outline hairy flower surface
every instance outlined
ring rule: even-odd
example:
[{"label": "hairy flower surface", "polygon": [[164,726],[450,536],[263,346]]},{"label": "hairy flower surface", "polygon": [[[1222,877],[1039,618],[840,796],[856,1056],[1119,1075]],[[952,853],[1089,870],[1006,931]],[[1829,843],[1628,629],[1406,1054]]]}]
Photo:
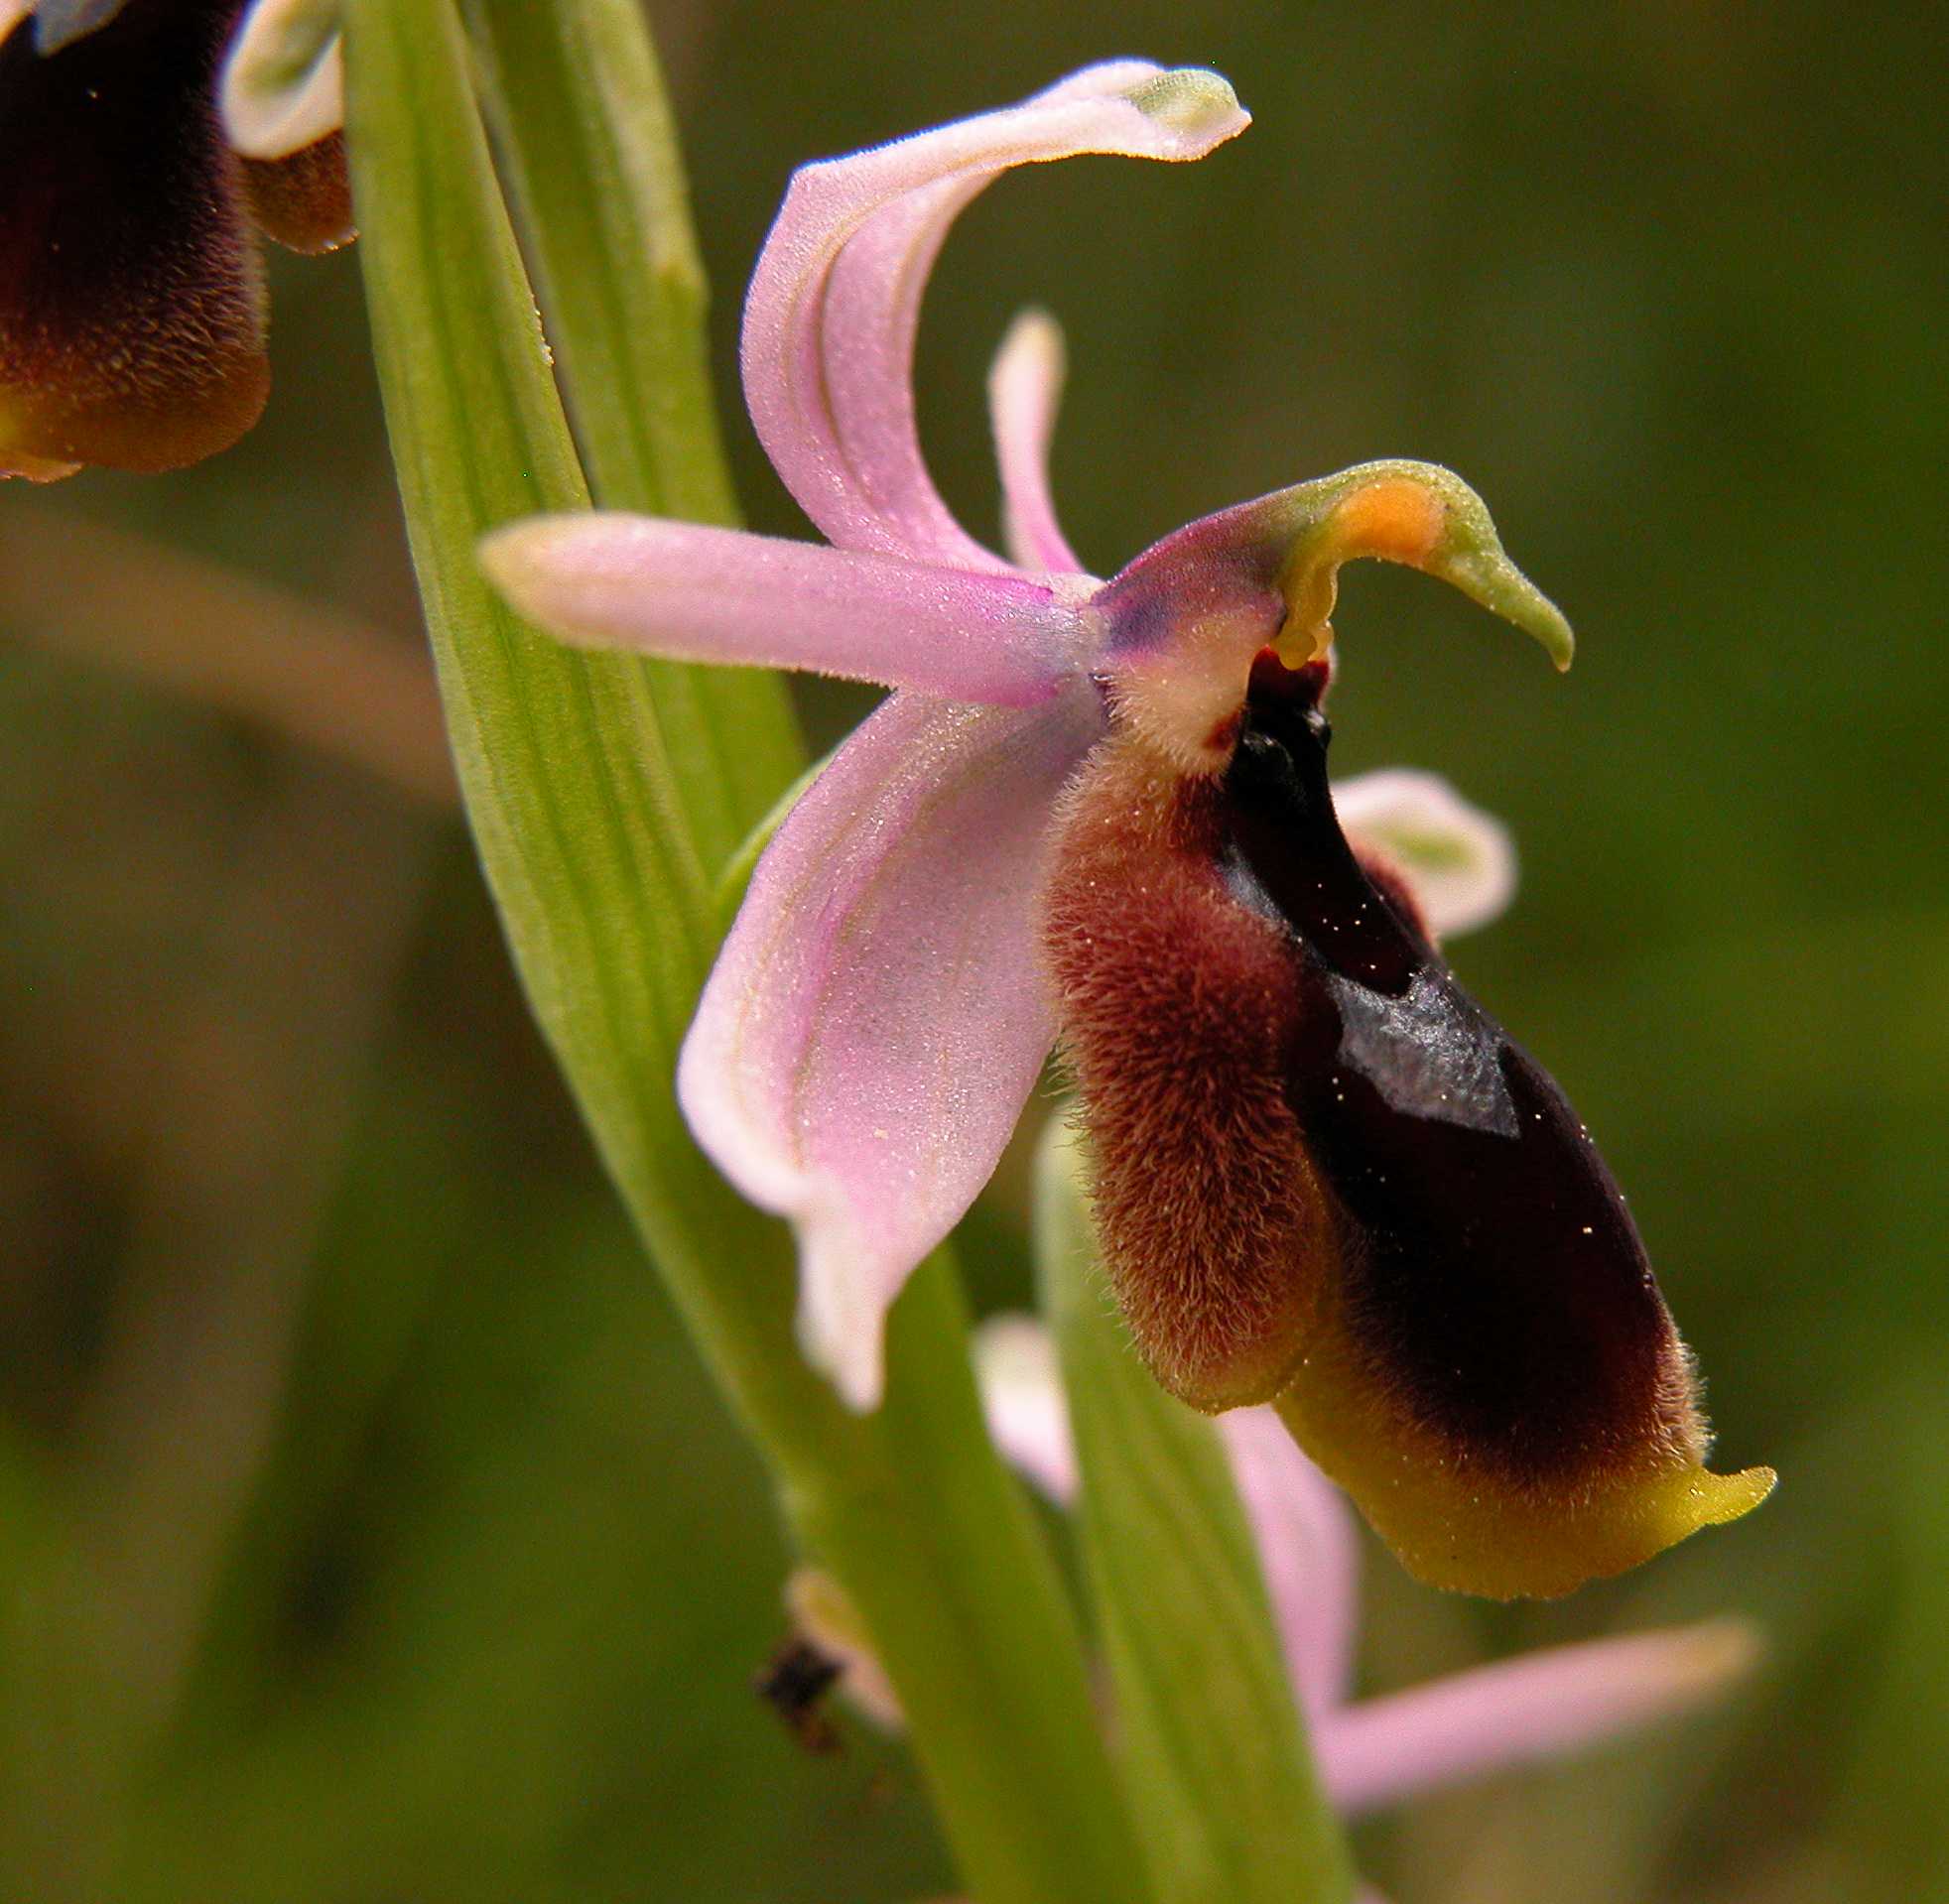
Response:
[{"label": "hairy flower surface", "polygon": [[1567,665],[1571,635],[1560,614],[1507,562],[1482,502],[1447,470],[1378,461],[1229,509],[1165,538],[1105,583],[1087,575],[1060,531],[1046,481],[1062,348],[1049,318],[1025,317],[1005,340],[990,385],[1010,561],[977,544],[948,514],[920,457],[910,368],[923,284],[954,216],[1001,170],[1085,152],[1195,160],[1247,124],[1218,75],[1125,61],[1089,68],[1019,105],[798,172],[753,276],[742,328],[745,398],[768,454],[831,548],[644,518],[589,514],[513,524],[483,544],[483,563],[518,609],[567,638],[688,659],[819,669],[895,689],[801,798],[761,858],[684,1049],[678,1087],[697,1137],[750,1200],[793,1219],[802,1244],[801,1335],[855,1406],[877,1400],[885,1309],[984,1184],[1059,1032],[1083,1091],[1106,1260],[1141,1352],[1167,1387],[1207,1410],[1270,1400],[1418,1574],[1493,1593],[1560,1591],[1754,1504],[1768,1477],[1708,1475],[1691,1370],[1613,1185],[1556,1089],[1455,984],[1432,935],[1486,917],[1507,897],[1510,858],[1498,828],[1424,776],[1387,775],[1328,795],[1323,713],[1337,570],[1364,555],[1425,570],[1530,632]]},{"label": "hairy flower surface", "polygon": [[232,444],[261,414],[269,388],[261,232],[300,252],[326,251],[353,235],[342,145],[335,4],[288,0],[0,0],[0,473],[52,481],[88,463],[151,472],[198,460]]}]

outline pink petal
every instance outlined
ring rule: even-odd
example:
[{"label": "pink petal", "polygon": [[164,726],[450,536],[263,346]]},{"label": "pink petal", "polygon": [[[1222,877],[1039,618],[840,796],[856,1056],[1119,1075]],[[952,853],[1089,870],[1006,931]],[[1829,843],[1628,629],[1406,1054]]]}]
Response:
[{"label": "pink petal", "polygon": [[1030,922],[1053,799],[1102,728],[1095,691],[1082,685],[1036,712],[986,710],[898,693],[853,734],[796,807],[761,859],[682,1052],[678,1091],[699,1141],[749,1200],[795,1221],[801,1245],[801,1339],[854,1407],[871,1408],[880,1396],[883,1316],[914,1265],[947,1234],[990,1176],[1054,1035]]},{"label": "pink petal", "polygon": [[880,556],[626,514],[583,513],[528,519],[492,532],[480,545],[481,566],[518,611],[570,641],[625,647],[679,660],[801,668],[993,705],[1027,706],[1047,699],[1088,664],[1088,642],[1069,591],[1015,574],[975,573]]},{"label": "pink petal", "polygon": [[810,517],[837,545],[989,570],[1005,566],[956,525],[927,473],[918,444],[911,376],[920,302],[935,256],[958,212],[1003,170],[1088,152],[1176,160],[1198,159],[1248,123],[1229,85],[1215,74],[1121,62],[1088,68],[1022,104],[951,124],[851,156],[802,168],[794,177],[752,279],[743,317],[742,361],[747,407],[772,462]]},{"label": "pink petal", "polygon": [[1349,1507],[1338,1489],[1305,1458],[1271,1407],[1236,1409],[1218,1418],[1239,1493],[1254,1535],[1285,1659],[1309,1725],[1315,1725],[1345,1698],[1351,1677],[1358,1620],[1358,1540]]},{"label": "pink petal", "polygon": [[1073,1505],[1080,1487],[1076,1455],[1054,1342],[1046,1328],[1035,1318],[1017,1313],[991,1317],[975,1331],[974,1344],[974,1365],[988,1429],[1003,1458],[1059,1505]]},{"label": "pink petal", "polygon": [[1440,776],[1412,770],[1390,768],[1334,784],[1333,797],[1337,815],[1354,841],[1378,847],[1406,877],[1436,936],[1446,938],[1491,924],[1510,903],[1516,884],[1516,859],[1509,833],[1498,820],[1467,802]]},{"label": "pink petal", "polygon": [[1328,1792],[1336,1805],[1351,1812],[1371,1809],[1500,1770],[1565,1755],[1709,1700],[1752,1666],[1757,1652],[1755,1634],[1744,1621],[1716,1620],[1680,1628],[1559,1647],[1465,1672],[1430,1685],[1346,1708],[1327,1718],[1316,1740]]},{"label": "pink petal", "polygon": [[1011,558],[1022,570],[1080,573],[1083,566],[1071,550],[1059,526],[1050,485],[1049,454],[1066,369],[1064,340],[1060,325],[1047,313],[1031,310],[1020,313],[1005,335],[989,375],[989,403],[1002,486],[1004,539]]}]

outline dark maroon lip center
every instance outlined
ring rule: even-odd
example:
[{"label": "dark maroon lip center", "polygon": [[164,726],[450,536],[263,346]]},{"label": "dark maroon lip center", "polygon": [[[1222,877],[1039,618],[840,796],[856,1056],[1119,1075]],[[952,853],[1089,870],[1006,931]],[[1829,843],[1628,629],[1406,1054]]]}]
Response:
[{"label": "dark maroon lip center", "polygon": [[1303,1008],[1285,1067],[1285,1091],[1312,1154],[1357,1227],[1351,1301],[1391,1381],[1425,1425],[1518,1475],[1538,1478],[1641,1446],[1656,1406],[1670,1327],[1625,1204],[1577,1115],[1553,1081],[1466,992],[1437,951],[1364,871],[1336,820],[1328,780],[1323,665],[1289,670],[1268,651],[1253,668],[1235,754],[1224,780],[1222,872],[1234,896],[1289,933]]},{"label": "dark maroon lip center", "polygon": [[1326,763],[1332,730],[1321,705],[1329,677],[1324,661],[1290,669],[1268,648],[1253,661],[1236,747],[1224,780],[1233,850],[1240,867],[1276,913],[1331,970],[1370,991],[1399,996],[1408,992],[1416,973],[1439,957],[1369,879],[1342,832],[1332,802]]}]

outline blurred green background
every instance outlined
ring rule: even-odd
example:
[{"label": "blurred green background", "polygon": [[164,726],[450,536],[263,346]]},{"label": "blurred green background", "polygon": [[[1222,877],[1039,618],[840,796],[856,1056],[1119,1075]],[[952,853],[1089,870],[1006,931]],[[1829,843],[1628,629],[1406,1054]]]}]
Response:
[{"label": "blurred green background", "polygon": [[[1364,1675],[1384,1687],[1523,1644],[1731,1609],[1764,1623],[1767,1664],[1727,1708],[1576,1765],[1504,1781],[1362,1830],[1364,1861],[1401,1904],[1743,1903],[1949,1897],[1949,803],[1945,796],[1949,248],[1939,71],[1900,11],[1677,1],[1526,10],[1047,0],[988,12],[659,0],[653,9],[687,135],[731,441],[752,523],[804,533],[731,399],[737,296],[791,166],[1015,97],[1092,59],[1124,54],[1217,65],[1258,116],[1252,133],[1191,171],[1089,160],[1006,179],[965,218],[936,278],[920,354],[923,421],[944,490],[983,532],[995,513],[979,392],[991,345],[1020,303],[1045,301],[1069,326],[1073,372],[1056,481],[1071,536],[1100,572],[1206,509],[1376,454],[1447,461],[1489,497],[1516,559],[1572,613],[1584,647],[1569,679],[1454,596],[1398,571],[1353,571],[1343,592],[1339,766],[1430,765],[1515,826],[1525,873],[1516,911],[1457,958],[1484,999],[1553,1068],[1607,1148],[1709,1378],[1723,1465],[1772,1461],[1783,1483],[1762,1514],[1559,1607],[1498,1610],[1424,1594],[1371,1553]],[[525,1017],[445,784],[349,256],[278,264],[272,411],[238,449],[193,472],[0,496],[0,1899],[574,1903],[912,1900],[952,1885],[907,1760],[854,1727],[839,1757],[807,1756],[752,1697],[750,1679],[781,1635],[782,1551],[760,1471],[727,1426],[622,1223]],[[1026,1300],[1019,1172],[1004,1171],[967,1250],[983,1307]],[[804,702],[822,741],[864,703],[836,690]]]}]

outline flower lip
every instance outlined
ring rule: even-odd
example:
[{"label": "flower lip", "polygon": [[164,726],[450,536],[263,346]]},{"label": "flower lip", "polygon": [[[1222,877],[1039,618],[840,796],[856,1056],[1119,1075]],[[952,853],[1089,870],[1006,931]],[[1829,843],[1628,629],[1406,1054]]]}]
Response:
[{"label": "flower lip", "polygon": [[1269,647],[1254,659],[1241,715],[1242,724],[1225,780],[1235,887],[1247,902],[1278,917],[1333,972],[1369,990],[1399,998],[1435,954],[1414,924],[1398,914],[1355,855],[1336,816],[1326,768],[1331,729],[1319,702],[1327,685],[1327,665],[1318,659],[1292,669]]},{"label": "flower lip", "polygon": [[1285,924],[1295,939],[1299,1033],[1285,1060],[1285,1088],[1312,1157],[1358,1229],[1362,1247],[1349,1253],[1354,1310],[1379,1336],[1366,1345],[1377,1377],[1470,1457],[1526,1478],[1583,1468],[1595,1449],[1638,1447],[1680,1427],[1657,1419],[1672,1332],[1632,1223],[1583,1125],[1550,1079],[1456,983],[1442,959],[1362,869],[1334,816],[1326,775],[1326,735],[1309,675],[1264,656],[1254,668],[1245,728],[1224,787],[1233,877]]},{"label": "flower lip", "polygon": [[[1303,1448],[1351,1491],[1409,1568],[1435,1584],[1500,1595],[1554,1593],[1636,1563],[1707,1522],[1735,1517],[1763,1495],[1767,1474],[1710,1475],[1694,1375],[1624,1201],[1583,1125],[1552,1080],[1462,988],[1415,914],[1349,844],[1328,787],[1324,659],[1293,665],[1267,645],[1241,667],[1222,626],[1206,679],[1245,678],[1244,704],[1220,769],[1174,762],[1130,716],[1127,677],[1116,676],[1115,729],[1066,800],[1045,906],[1045,948],[1096,1152],[1098,1208],[1109,1274],[1140,1350],[1166,1388],[1205,1410],[1274,1399]],[[1273,565],[1262,537],[1220,582],[1257,587]]]},{"label": "flower lip", "polygon": [[0,50],[0,469],[36,475],[92,461],[145,471],[177,466],[224,447],[256,420],[268,389],[262,270],[243,223],[235,171],[207,105],[210,76],[230,22],[226,13],[200,12],[186,22],[165,0],[135,0],[46,58],[17,30]]}]

